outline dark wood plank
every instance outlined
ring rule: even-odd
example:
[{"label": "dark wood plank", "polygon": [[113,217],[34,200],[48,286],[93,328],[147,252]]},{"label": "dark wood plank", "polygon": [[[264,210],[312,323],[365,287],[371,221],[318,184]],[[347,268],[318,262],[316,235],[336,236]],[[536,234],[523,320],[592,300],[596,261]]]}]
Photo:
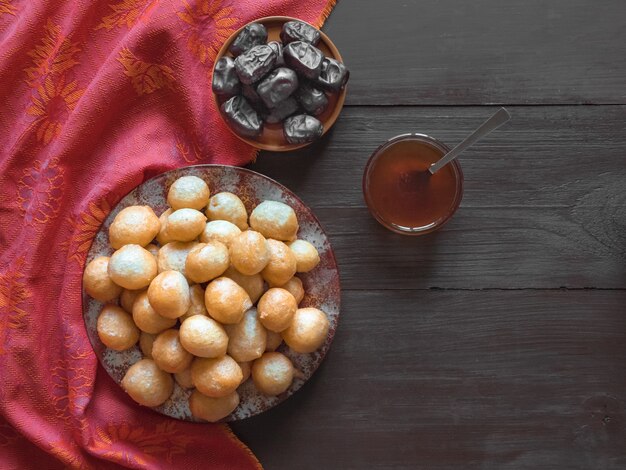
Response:
[{"label": "dark wood plank", "polygon": [[293,468],[314,469],[410,468],[591,469],[617,470],[626,467],[626,419],[624,398],[626,394],[626,340],[625,291],[470,291],[348,291],[343,294],[344,305],[335,341],[323,365],[307,385],[287,401],[270,412],[232,426],[269,470]]},{"label": "dark wood plank", "polygon": [[475,0],[467,3],[454,0],[422,0],[418,2],[367,0],[341,0],[324,28],[339,48],[352,73],[347,104],[420,104],[463,104],[626,103],[626,29],[624,25],[625,8],[622,0],[595,2],[587,0],[531,0],[520,2],[493,0]]},{"label": "dark wood plank", "polygon": [[465,193],[461,208],[453,220],[438,233],[426,237],[409,238],[392,234],[381,227],[369,216],[362,197],[361,180],[365,163],[377,145],[391,136],[413,130],[431,134],[453,145],[491,113],[493,109],[445,107],[418,108],[414,107],[388,108],[364,107],[346,109],[329,137],[307,149],[286,155],[262,153],[251,168],[276,179],[295,191],[316,213],[327,230],[336,251],[345,288],[454,288],[595,287],[626,288],[626,161],[624,157],[626,106],[600,107],[513,107],[513,121],[468,151],[461,158],[465,179]]}]

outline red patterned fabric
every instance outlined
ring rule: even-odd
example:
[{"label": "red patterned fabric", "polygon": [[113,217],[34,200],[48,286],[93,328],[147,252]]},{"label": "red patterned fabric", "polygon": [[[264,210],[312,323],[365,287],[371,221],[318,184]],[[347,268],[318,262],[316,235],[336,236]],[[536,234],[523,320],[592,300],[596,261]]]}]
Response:
[{"label": "red patterned fabric", "polygon": [[173,420],[135,404],[99,366],[84,330],[81,305],[81,278],[87,250],[103,219],[122,196],[146,179],[172,168],[198,163],[248,164],[255,151],[232,136],[222,123],[211,98],[210,73],[217,50],[232,32],[254,18],[275,15],[295,16],[320,26],[332,5],[332,0],[104,0],[0,0],[0,285],[0,469],[57,468],[260,468],[258,461],[225,425],[195,424]]}]

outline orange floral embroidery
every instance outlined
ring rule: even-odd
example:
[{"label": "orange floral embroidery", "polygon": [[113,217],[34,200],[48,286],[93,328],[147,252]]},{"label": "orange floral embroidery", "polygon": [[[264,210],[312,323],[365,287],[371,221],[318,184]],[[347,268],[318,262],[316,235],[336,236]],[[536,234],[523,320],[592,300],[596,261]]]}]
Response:
[{"label": "orange floral embroidery", "polygon": [[26,54],[33,59],[33,66],[25,69],[28,78],[27,83],[31,86],[36,86],[40,79],[51,73],[60,73],[69,69],[78,63],[74,56],[81,50],[76,43],[72,42],[61,32],[61,26],[55,24],[49,19],[44,27],[45,33],[41,43]]},{"label": "orange floral embroidery", "polygon": [[37,127],[37,140],[46,145],[59,135],[62,129],[63,125],[71,111],[72,111],[85,90],[79,89],[76,80],[66,84],[65,76],[61,76],[56,83],[49,74],[45,79],[43,85],[39,85],[37,89],[39,97],[32,96],[33,104],[27,110],[27,114],[38,117],[31,126]]},{"label": "orange floral embroidery", "polygon": [[221,7],[221,0],[198,0],[194,6],[190,6],[187,2],[183,0],[184,10],[177,12],[178,17],[188,25],[186,32],[188,36],[187,47],[203,64],[213,60],[223,43],[236,29],[239,19],[232,16],[233,7]]},{"label": "orange floral embroidery", "polygon": [[[127,423],[122,423],[118,425],[109,424],[105,429],[98,429],[93,443],[97,453],[106,457],[114,459],[119,463],[121,462],[129,464],[142,465],[154,464],[164,459],[170,464],[174,455],[185,453],[193,439],[179,432],[177,423],[170,421],[158,423],[153,429],[147,429],[142,426],[132,426]],[[143,454],[136,453],[136,448],[142,450]]]},{"label": "orange floral embroidery", "polygon": [[24,170],[23,175],[18,184],[18,188],[17,201],[24,216],[26,224],[44,223],[55,217],[60,209],[60,205],[63,192],[64,170],[59,166],[59,158],[53,158],[44,162],[35,161],[33,166]]},{"label": "orange floral embroidery", "polygon": [[195,142],[189,145],[181,139],[177,137],[176,148],[184,160],[188,163],[195,163],[201,160],[202,158],[199,145]]},{"label": "orange floral embroidery", "polygon": [[82,265],[93,239],[97,233],[100,227],[111,210],[111,204],[104,198],[96,204],[94,201],[89,202],[87,210],[81,214],[79,218],[72,217],[68,217],[67,221],[73,227],[74,232],[71,238],[63,244],[63,248],[68,248],[68,260],[73,260]]},{"label": "orange floral embroidery", "polygon": [[175,79],[173,71],[169,66],[141,61],[128,49],[124,48],[120,52],[119,56],[117,60],[124,66],[126,75],[131,77],[131,82],[136,91],[140,95],[145,94],[149,94],[164,87],[171,87]]},{"label": "orange floral embroidery", "polygon": [[126,25],[129,29],[138,21],[148,16],[151,11],[157,4],[157,0],[123,0],[119,3],[115,4],[110,4],[109,7],[114,12],[109,15],[104,17],[102,21],[95,29],[103,29],[110,30],[118,26],[120,27]]},{"label": "orange floral embroidery", "polygon": [[10,14],[15,16],[16,12],[17,12],[17,8],[11,4],[11,0],[0,0],[0,17],[4,14]]},{"label": "orange floral embroidery", "polygon": [[59,440],[61,441],[51,442],[49,449],[49,452],[69,468],[75,470],[90,470],[94,467],[87,463],[81,452],[81,449],[72,441],[67,441]]},{"label": "orange floral embroidery", "polygon": [[13,329],[18,329],[23,327],[25,318],[28,314],[23,308],[23,303],[33,295],[28,289],[23,272],[23,268],[25,263],[23,255],[17,259],[13,265],[8,267],[4,272],[0,272],[0,311],[2,314],[0,321],[0,355],[5,353],[4,346],[7,340],[7,327]]}]

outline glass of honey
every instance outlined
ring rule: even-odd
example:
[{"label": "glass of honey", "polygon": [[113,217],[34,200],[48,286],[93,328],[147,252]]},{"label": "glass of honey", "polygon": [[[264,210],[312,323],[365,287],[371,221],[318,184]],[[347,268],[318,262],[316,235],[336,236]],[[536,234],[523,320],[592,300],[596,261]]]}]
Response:
[{"label": "glass of honey", "polygon": [[463,174],[457,159],[446,165],[433,175],[428,171],[429,167],[450,150],[445,144],[429,136],[421,134],[403,134],[389,140],[378,148],[371,156],[366,166],[363,178],[363,192],[366,203],[371,213],[377,221],[390,230],[405,235],[421,235],[435,231],[448,221],[459,207],[463,193]]}]

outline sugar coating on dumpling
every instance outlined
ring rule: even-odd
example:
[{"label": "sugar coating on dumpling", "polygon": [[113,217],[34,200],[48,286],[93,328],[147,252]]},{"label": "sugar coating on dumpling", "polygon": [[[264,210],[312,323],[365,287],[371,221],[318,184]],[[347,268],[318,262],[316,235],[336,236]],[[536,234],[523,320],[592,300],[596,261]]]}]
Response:
[{"label": "sugar coating on dumpling", "polygon": [[208,203],[210,195],[210,190],[205,181],[196,176],[191,175],[181,177],[172,183],[168,192],[167,201],[174,211],[183,208],[189,208],[199,210],[203,209]]},{"label": "sugar coating on dumpling", "polygon": [[152,349],[154,341],[157,335],[148,333],[141,331],[140,335],[139,342],[140,349],[143,355],[147,358],[152,359]]},{"label": "sugar coating on dumpling", "polygon": [[138,295],[133,304],[132,314],[133,320],[139,329],[144,332],[151,334],[157,334],[166,329],[173,327],[176,323],[176,319],[172,318],[167,318],[160,315],[153,309],[149,301],[147,290],[145,290]]},{"label": "sugar coating on dumpling", "polygon": [[225,220],[212,220],[207,223],[200,237],[200,242],[207,243],[210,241],[218,241],[224,244],[228,247],[233,238],[240,234],[241,230],[234,224]]},{"label": "sugar coating on dumpling", "polygon": [[169,270],[176,270],[186,276],[186,260],[189,253],[197,244],[197,242],[171,242],[163,246],[159,251],[157,258],[158,272],[160,273]]},{"label": "sugar coating on dumpling", "polygon": [[295,370],[292,363],[287,357],[280,353],[276,352],[267,352],[260,358],[254,361],[252,365],[251,372],[252,378],[257,389],[266,396],[276,396],[286,391],[293,381]]},{"label": "sugar coating on dumpling", "polygon": [[205,292],[205,305],[210,316],[221,323],[226,324],[231,324],[238,323],[242,319],[245,312],[252,307],[252,303],[246,291],[231,279],[224,277],[220,277],[210,282],[207,286]]},{"label": "sugar coating on dumpling", "polygon": [[190,286],[189,290],[191,303],[185,314],[178,318],[181,322],[190,317],[196,315],[202,315],[207,316],[208,314],[205,304],[204,295],[205,297],[205,292],[201,285],[195,284]]},{"label": "sugar coating on dumpling", "polygon": [[243,318],[238,324],[224,325],[229,338],[227,353],[238,362],[245,362],[253,360],[261,356],[266,349],[266,342],[267,334],[265,329],[259,320],[256,308],[251,308],[245,313]]},{"label": "sugar coating on dumpling", "polygon": [[111,349],[118,351],[123,351],[128,349],[135,345],[139,339],[140,334],[139,330],[133,321],[131,315],[116,305],[106,304],[102,309],[97,319],[97,332],[100,339],[104,345]]},{"label": "sugar coating on dumpling", "polygon": [[122,292],[122,288],[113,282],[108,273],[108,267],[110,258],[105,256],[99,256],[90,261],[85,268],[83,275],[83,286],[88,295],[97,300],[103,302],[107,302],[112,300],[119,296]]},{"label": "sugar coating on dumpling", "polygon": [[259,204],[251,213],[249,222],[252,229],[259,232],[265,237],[283,241],[292,241],[296,239],[297,234],[299,227],[295,211],[289,206],[281,202],[267,200]]},{"label": "sugar coating on dumpling", "polygon": [[267,243],[270,255],[268,263],[261,272],[262,277],[267,281],[270,286],[279,286],[284,284],[293,277],[296,272],[297,263],[295,255],[287,245],[281,241],[268,238]]},{"label": "sugar coating on dumpling", "polygon": [[116,284],[127,289],[134,290],[143,288],[148,286],[157,273],[157,263],[152,254],[140,246],[135,244],[130,244],[123,246],[113,253],[109,261],[108,268],[109,275]]},{"label": "sugar coating on dumpling", "polygon": [[179,331],[175,329],[169,329],[160,333],[156,338],[153,344],[152,351],[152,357],[156,364],[163,370],[167,372],[174,373],[181,372],[190,366],[193,357],[182,345],[179,338]]},{"label": "sugar coating on dumpling", "polygon": [[136,402],[146,406],[153,407],[163,404],[171,395],[173,391],[174,383],[172,376],[168,373],[160,369],[152,359],[142,359],[130,367],[123,378],[121,382],[122,387]]},{"label": "sugar coating on dumpling", "polygon": [[143,247],[151,242],[159,232],[160,228],[160,223],[158,218],[151,207],[147,206],[129,206],[120,211],[115,217],[109,228],[109,242],[113,248],[118,249],[127,244],[135,244]]},{"label": "sugar coating on dumpling", "polygon": [[301,279],[296,276],[294,276],[286,283],[280,286],[281,288],[286,290],[292,294],[298,304],[303,300],[305,292]]},{"label": "sugar coating on dumpling", "polygon": [[218,357],[226,354],[229,339],[223,327],[218,322],[211,318],[201,315],[195,315],[183,321],[179,330],[180,340],[184,348],[192,354],[199,357],[205,357],[209,358]]},{"label": "sugar coating on dumpling", "polygon": [[265,292],[259,301],[257,306],[259,318],[263,326],[269,330],[276,332],[281,332],[290,326],[297,310],[297,303],[293,295],[286,290],[281,288],[271,288]]},{"label": "sugar coating on dumpling", "polygon": [[214,195],[210,198],[208,206],[205,213],[209,220],[224,220],[232,223],[237,226],[240,230],[246,230],[248,227],[248,215],[245,206],[239,197],[232,193],[228,192],[221,192]]},{"label": "sugar coating on dumpling", "polygon": [[191,366],[192,382],[200,392],[207,396],[214,397],[220,397],[228,395],[234,391],[240,384],[243,377],[242,371],[238,363],[231,356],[225,355],[218,358],[195,358]]},{"label": "sugar coating on dumpling", "polygon": [[260,273],[252,275],[245,275],[240,273],[231,265],[223,274],[224,277],[230,278],[246,290],[253,304],[255,304],[261,296],[265,290],[265,284],[263,278]]},{"label": "sugar coating on dumpling", "polygon": [[167,230],[167,222],[169,215],[171,215],[173,211],[170,207],[159,216],[160,228],[159,232],[156,237],[157,242],[162,246],[163,246],[170,242],[174,241],[170,236]]},{"label": "sugar coating on dumpling", "polygon": [[252,275],[261,272],[269,262],[270,254],[267,241],[263,235],[258,232],[251,230],[247,230],[236,236],[231,242],[229,248],[229,254],[231,263],[236,270],[245,275]]}]

